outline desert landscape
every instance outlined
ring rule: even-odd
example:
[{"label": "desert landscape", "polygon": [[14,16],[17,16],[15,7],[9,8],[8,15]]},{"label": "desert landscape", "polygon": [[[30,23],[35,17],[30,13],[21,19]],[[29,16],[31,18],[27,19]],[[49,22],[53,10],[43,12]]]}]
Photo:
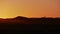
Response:
[{"label": "desert landscape", "polygon": [[40,33],[44,34],[46,33],[47,34],[56,34],[60,33],[60,0],[0,0],[0,32],[3,34],[27,34],[25,33],[32,34],[42,34]]},{"label": "desert landscape", "polygon": [[38,33],[43,32],[56,32],[60,31],[60,18],[48,18],[44,17],[40,18],[29,18],[20,16],[16,16],[18,17],[5,19],[0,19],[0,31],[2,32],[6,32],[4,33],[9,32],[16,32],[14,33],[20,32],[18,33],[22,32],[20,33],[25,32],[25,33],[28,32],[36,32],[34,33],[40,32]]}]

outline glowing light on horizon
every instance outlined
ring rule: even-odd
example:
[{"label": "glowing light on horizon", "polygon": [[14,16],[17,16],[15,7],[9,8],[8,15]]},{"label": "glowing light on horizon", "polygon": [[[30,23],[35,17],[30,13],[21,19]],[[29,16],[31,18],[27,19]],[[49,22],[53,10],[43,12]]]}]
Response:
[{"label": "glowing light on horizon", "polygon": [[18,16],[33,17],[40,17],[44,16],[49,17],[60,17],[60,0],[0,0],[0,17],[3,18],[10,18]]}]

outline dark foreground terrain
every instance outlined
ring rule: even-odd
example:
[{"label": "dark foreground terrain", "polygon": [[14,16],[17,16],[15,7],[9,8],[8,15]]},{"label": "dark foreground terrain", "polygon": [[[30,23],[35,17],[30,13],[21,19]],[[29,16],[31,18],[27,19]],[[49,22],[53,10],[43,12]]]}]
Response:
[{"label": "dark foreground terrain", "polygon": [[15,34],[20,33],[37,33],[35,34],[40,33],[55,33],[60,32],[60,25],[53,25],[41,24],[35,24],[29,25],[31,24],[27,25],[21,25],[23,24],[17,25],[19,24],[11,25],[12,24],[8,25],[7,24],[5,25],[0,25],[0,29],[1,33],[10,33],[8,34],[17,33]]},{"label": "dark foreground terrain", "polygon": [[26,33],[33,34],[38,34],[43,33],[43,34],[47,33],[48,34],[53,34],[51,33],[56,34],[58,34],[60,31],[60,18],[31,18],[19,17],[15,17],[17,18],[9,19],[0,19],[0,30],[2,34],[23,34],[21,33],[26,34]]}]

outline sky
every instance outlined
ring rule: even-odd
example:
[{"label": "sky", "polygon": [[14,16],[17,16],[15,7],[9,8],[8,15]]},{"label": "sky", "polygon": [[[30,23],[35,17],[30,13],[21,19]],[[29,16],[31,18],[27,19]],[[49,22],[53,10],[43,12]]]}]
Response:
[{"label": "sky", "polygon": [[10,18],[18,16],[21,16],[30,17],[28,18],[33,17],[38,17],[36,18],[45,16],[48,17],[60,17],[60,0],[0,0],[0,18]]}]

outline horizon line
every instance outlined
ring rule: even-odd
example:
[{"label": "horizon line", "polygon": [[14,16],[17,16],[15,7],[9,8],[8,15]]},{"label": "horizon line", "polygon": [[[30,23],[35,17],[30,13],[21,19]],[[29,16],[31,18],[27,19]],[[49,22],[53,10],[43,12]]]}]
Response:
[{"label": "horizon line", "polygon": [[[26,17],[27,18],[60,18],[60,17],[52,17],[45,16],[41,17]],[[0,17],[0,19],[4,19],[13,18],[20,17],[24,17],[26,16],[18,16],[14,17]]]}]

